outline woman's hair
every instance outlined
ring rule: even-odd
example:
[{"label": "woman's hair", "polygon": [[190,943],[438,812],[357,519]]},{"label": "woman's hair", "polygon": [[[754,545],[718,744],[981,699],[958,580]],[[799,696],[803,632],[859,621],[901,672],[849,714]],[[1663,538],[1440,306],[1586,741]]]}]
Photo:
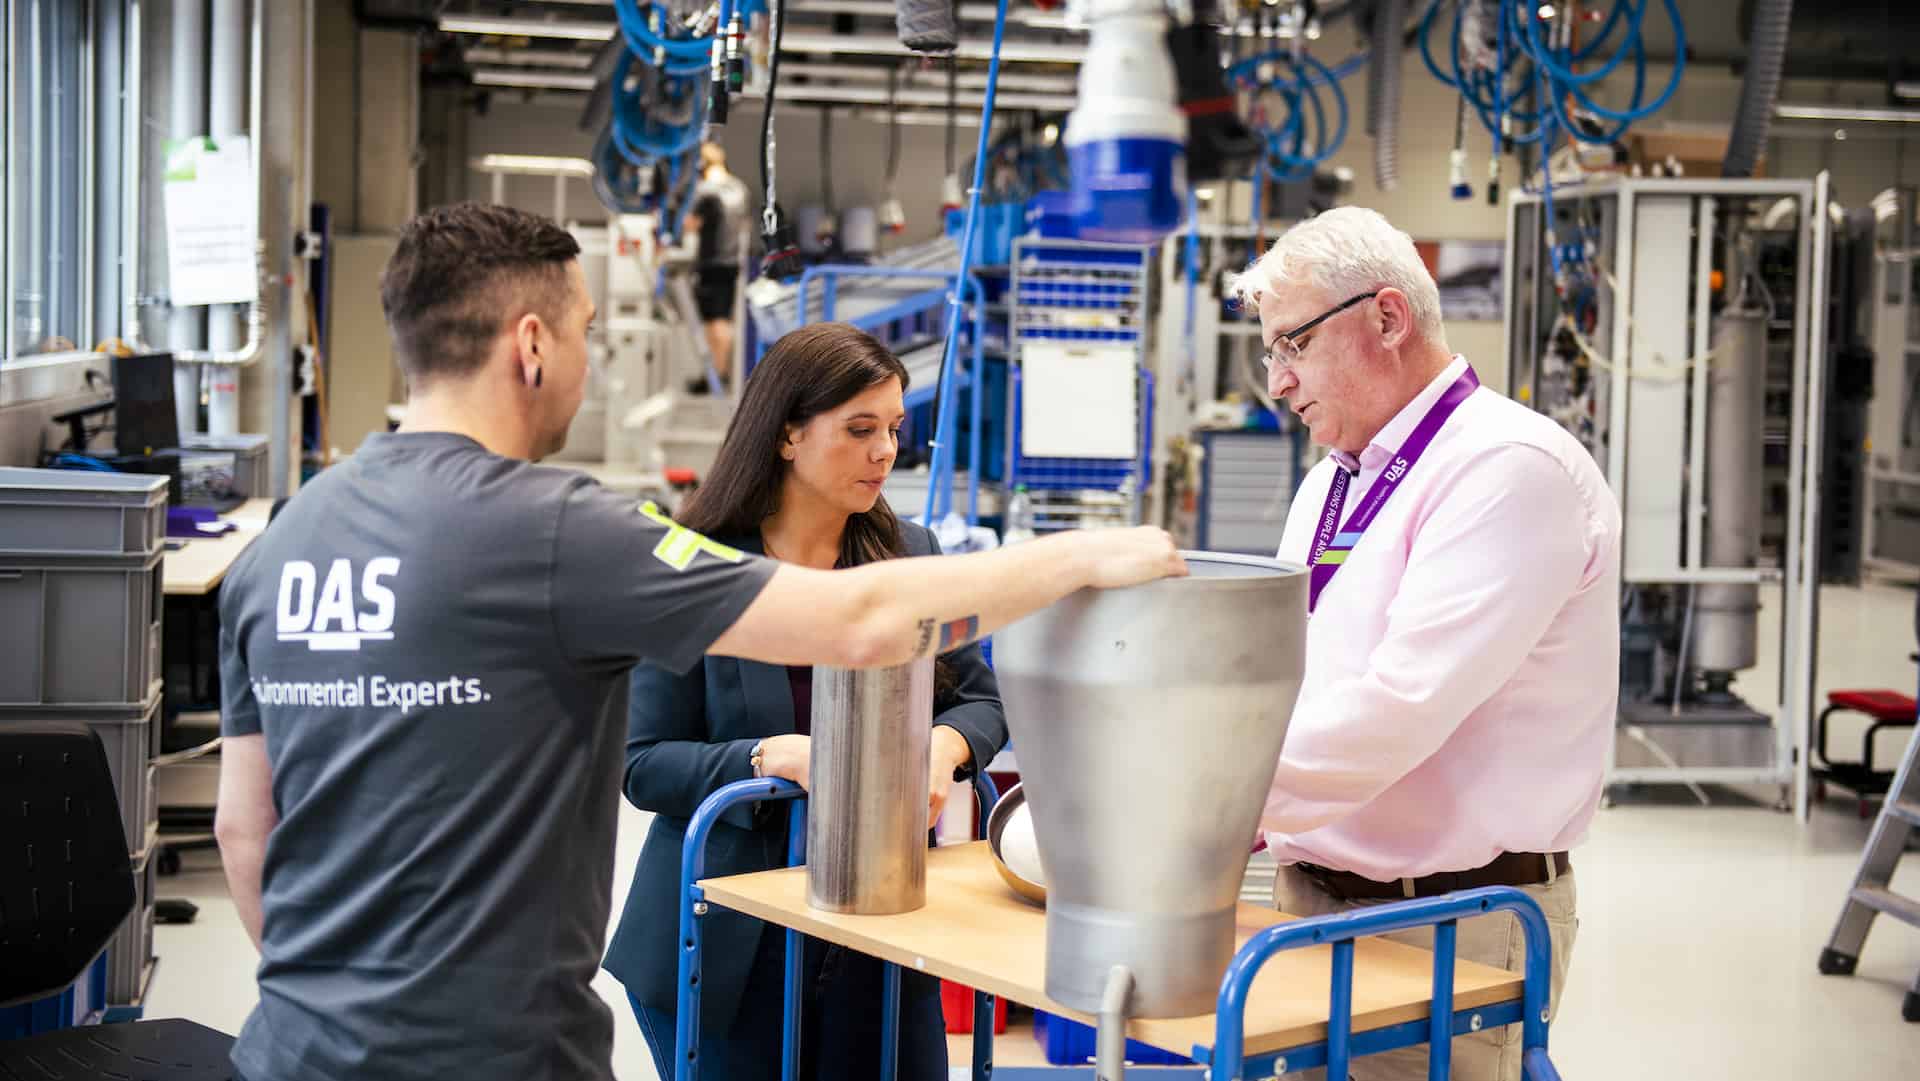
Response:
[{"label": "woman's hair", "polygon": [[[911,379],[904,365],[872,336],[847,323],[818,323],[797,328],[778,339],[743,384],[742,396],[708,476],[675,516],[680,525],[712,537],[752,536],[777,509],[782,482],[790,466],[780,455],[788,425],[801,425],[889,379],[898,379],[903,395]],[[904,554],[899,521],[882,494],[868,511],[848,516],[836,567],[851,567]],[[947,658],[938,658],[935,667],[936,714],[955,689],[958,681]]]},{"label": "woman's hair", "polygon": [[[782,483],[790,465],[780,456],[788,425],[801,425],[889,379],[897,379],[904,394],[910,378],[905,366],[872,336],[844,322],[806,325],[781,336],[745,381],[742,396],[708,476],[681,509],[676,520],[687,528],[714,537],[753,535],[777,509]],[[837,566],[850,567],[903,554],[899,521],[882,495],[869,511],[848,516]]]}]

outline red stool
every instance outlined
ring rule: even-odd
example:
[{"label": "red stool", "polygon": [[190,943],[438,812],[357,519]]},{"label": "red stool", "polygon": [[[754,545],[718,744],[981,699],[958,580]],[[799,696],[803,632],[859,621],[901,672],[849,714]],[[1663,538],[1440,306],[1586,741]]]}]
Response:
[{"label": "red stool", "polygon": [[[1869,798],[1884,796],[1890,785],[1894,771],[1874,769],[1874,745],[1877,734],[1886,728],[1914,727],[1920,706],[1914,697],[1889,689],[1856,690],[1831,691],[1828,695],[1828,705],[1817,717],[1811,744],[1816,755],[1809,771],[1815,779],[1814,798],[1823,799],[1825,784],[1830,783],[1853,792],[1858,799],[1858,811],[1862,820],[1870,816]],[[1861,713],[1872,720],[1863,737],[1862,753],[1859,762],[1832,762],[1828,754],[1828,718],[1836,712]]]}]

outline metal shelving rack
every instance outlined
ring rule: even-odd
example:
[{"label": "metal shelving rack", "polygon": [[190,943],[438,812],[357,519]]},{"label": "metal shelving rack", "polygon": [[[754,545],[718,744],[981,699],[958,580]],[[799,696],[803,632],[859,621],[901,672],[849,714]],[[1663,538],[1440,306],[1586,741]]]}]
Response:
[{"label": "metal shelving rack", "polygon": [[[1034,238],[1014,242],[1009,303],[1008,335],[1015,363],[1009,386],[1009,489],[1024,484],[1034,508],[1034,530],[1043,531],[1098,525],[1137,524],[1142,518],[1145,494],[1149,486],[1153,395],[1153,377],[1145,366],[1149,319],[1150,247]],[[1136,376],[1135,451],[1129,458],[1071,458],[1028,455],[1025,450],[1021,360],[1028,345],[1041,342],[1130,347]]]}]

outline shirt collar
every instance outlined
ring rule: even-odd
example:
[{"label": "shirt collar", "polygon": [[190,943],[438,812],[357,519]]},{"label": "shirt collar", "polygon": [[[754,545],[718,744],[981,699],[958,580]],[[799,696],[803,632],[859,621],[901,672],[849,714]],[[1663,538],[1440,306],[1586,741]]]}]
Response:
[{"label": "shirt collar", "polygon": [[1336,450],[1331,454],[1339,464],[1351,472],[1381,466],[1394,455],[1419,423],[1466,369],[1467,363],[1463,356],[1456,354],[1448,365],[1385,425],[1358,457]]}]

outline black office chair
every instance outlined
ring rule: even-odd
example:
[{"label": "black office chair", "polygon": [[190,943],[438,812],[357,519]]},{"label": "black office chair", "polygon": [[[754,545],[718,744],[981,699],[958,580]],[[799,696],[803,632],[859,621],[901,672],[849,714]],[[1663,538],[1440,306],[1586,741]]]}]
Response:
[{"label": "black office chair", "polygon": [[[16,1005],[58,993],[77,980],[98,957],[134,907],[135,889],[114,788],[101,739],[83,724],[30,722],[0,726],[0,861],[0,1006]],[[53,1081],[117,1077],[154,1081],[223,1081],[234,1074],[227,1058],[233,1038],[189,1021],[164,1020],[70,1028],[0,1043],[0,1077],[28,1077]]]}]

